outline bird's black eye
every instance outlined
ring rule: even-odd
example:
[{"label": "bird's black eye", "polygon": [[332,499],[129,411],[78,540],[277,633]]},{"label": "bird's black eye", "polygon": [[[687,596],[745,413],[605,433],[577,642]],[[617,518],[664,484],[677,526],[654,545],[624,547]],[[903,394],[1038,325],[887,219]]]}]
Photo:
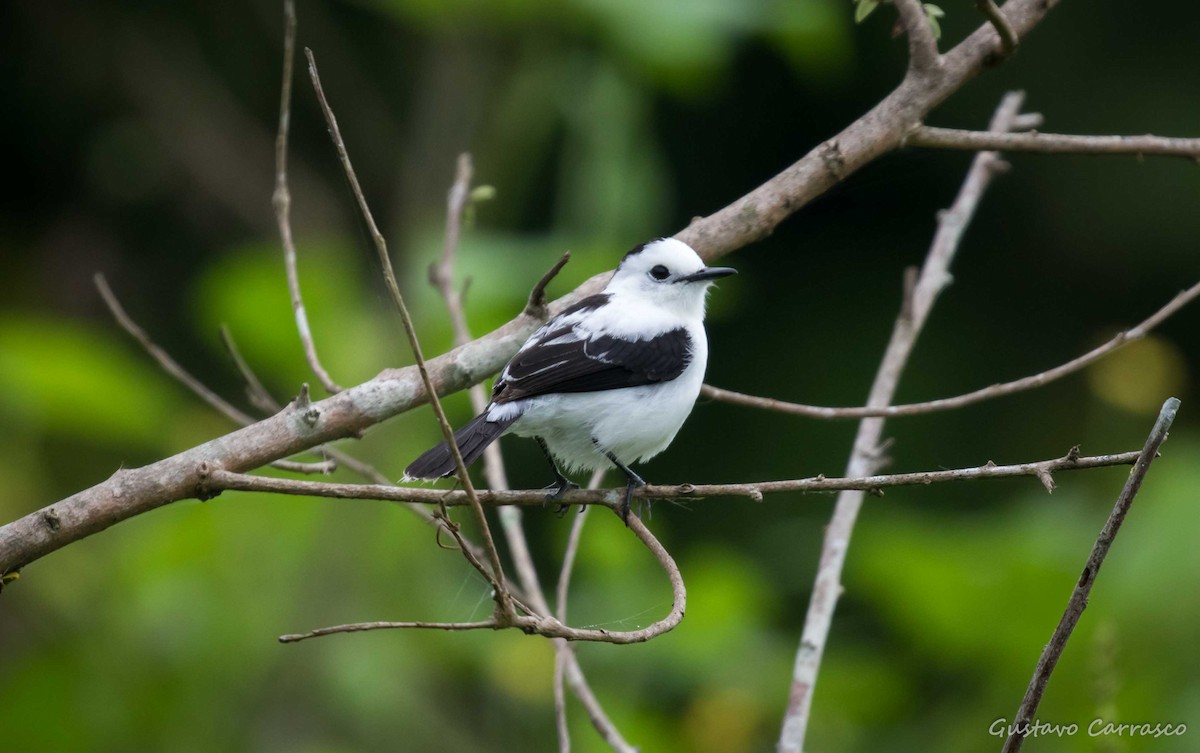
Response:
[{"label": "bird's black eye", "polygon": [[661,264],[653,267],[649,273],[653,279],[660,281],[665,280],[670,274],[668,268]]}]

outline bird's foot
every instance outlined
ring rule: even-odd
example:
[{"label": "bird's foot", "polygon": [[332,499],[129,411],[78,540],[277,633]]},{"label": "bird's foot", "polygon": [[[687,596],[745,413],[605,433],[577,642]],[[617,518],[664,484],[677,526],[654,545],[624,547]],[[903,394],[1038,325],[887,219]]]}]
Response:
[{"label": "bird's foot", "polygon": [[[548,489],[554,488],[552,492],[546,495],[546,503],[555,502],[562,499],[564,495],[571,491],[580,489],[579,485],[560,475],[556,478],[556,484],[552,487],[545,487]],[[569,504],[557,504],[554,509],[554,513],[559,517],[563,517],[569,508]]]},{"label": "bird's foot", "polygon": [[[646,487],[648,483],[634,472],[626,470],[629,475],[624,499],[618,511],[621,518],[627,527],[629,526],[629,513],[630,515],[635,490]],[[650,504],[649,500],[643,499],[638,503],[637,517],[641,520],[643,509],[650,511]]]}]

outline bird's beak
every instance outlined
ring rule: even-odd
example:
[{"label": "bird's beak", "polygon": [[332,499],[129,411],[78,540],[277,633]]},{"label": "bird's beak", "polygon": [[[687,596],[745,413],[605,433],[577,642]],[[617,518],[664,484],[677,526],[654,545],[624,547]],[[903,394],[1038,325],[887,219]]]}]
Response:
[{"label": "bird's beak", "polygon": [[678,279],[683,282],[709,281],[732,275],[737,274],[737,270],[729,267],[705,267],[699,271],[684,277]]}]

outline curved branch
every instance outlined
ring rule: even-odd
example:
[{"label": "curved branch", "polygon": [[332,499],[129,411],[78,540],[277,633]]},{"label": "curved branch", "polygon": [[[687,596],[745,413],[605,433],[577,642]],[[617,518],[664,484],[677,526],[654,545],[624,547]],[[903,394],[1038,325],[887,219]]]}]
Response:
[{"label": "curved branch", "polygon": [[628,526],[653,555],[667,574],[672,588],[673,598],[672,608],[665,617],[642,629],[631,631],[612,631],[604,629],[571,628],[550,615],[513,615],[502,623],[496,618],[481,622],[459,623],[405,622],[382,622],[354,623],[317,629],[306,633],[280,636],[281,642],[296,642],[310,638],[349,632],[358,632],[380,629],[409,629],[416,628],[454,630],[496,629],[510,627],[549,638],[579,641],[625,644],[646,642],[673,629],[682,620],[686,606],[686,591],[682,577],[674,560],[662,545],[636,516],[629,516]]}]

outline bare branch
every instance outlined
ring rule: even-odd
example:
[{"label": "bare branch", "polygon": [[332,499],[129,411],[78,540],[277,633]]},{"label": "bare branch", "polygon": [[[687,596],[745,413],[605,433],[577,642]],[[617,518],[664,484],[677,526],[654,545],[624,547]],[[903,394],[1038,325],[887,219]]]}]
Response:
[{"label": "bare branch", "polygon": [[293,643],[312,638],[344,633],[362,632],[381,629],[430,629],[450,631],[463,631],[483,629],[496,629],[498,626],[494,620],[452,623],[411,621],[406,622],[382,621],[357,623],[333,626],[317,629],[304,633],[281,635],[278,640],[282,643]]},{"label": "bare branch", "polygon": [[236,368],[242,377],[246,387],[246,394],[251,403],[263,413],[268,415],[282,409],[281,405],[274,398],[266,388],[242,355],[228,327],[222,323],[219,329],[220,337]]},{"label": "bare branch", "polygon": [[910,73],[915,73],[924,76],[937,72],[941,67],[941,60],[937,47],[937,43],[921,0],[893,0],[908,40]]},{"label": "bare branch", "polygon": [[[999,158],[994,152],[983,152],[977,155],[951,208],[939,214],[938,228],[917,282],[897,319],[867,401],[867,407],[878,408],[889,404],[920,332],[939,293],[949,281],[949,266],[957,250],[959,241],[995,171]],[[851,535],[864,498],[863,490],[849,490],[839,493],[832,518],[826,529],[817,573],[794,667],[792,684],[778,745],[779,753],[799,753],[803,749],[814,690],[837,602],[842,591],[840,579]],[[882,459],[881,446],[884,418],[866,418],[859,424],[846,472],[847,476],[869,475],[877,471]],[[1019,111],[1024,95],[1014,91],[1004,97],[990,124],[992,130],[1007,131]]]},{"label": "bare branch", "polygon": [[102,298],[119,325],[140,344],[165,372],[185,386],[217,411],[237,424],[246,425],[253,423],[254,419],[225,400],[193,376],[152,340],[149,336],[126,312],[112,291],[102,273],[95,273],[93,280]]},{"label": "bare branch", "polygon": [[355,623],[323,628],[306,633],[283,636],[289,642],[338,633],[397,628],[423,628],[456,630],[516,628],[526,633],[553,639],[624,644],[645,642],[672,630],[682,619],[686,605],[686,590],[677,566],[672,557],[638,518],[630,517],[629,527],[655,558],[668,576],[673,591],[673,605],[668,615],[645,628],[632,631],[611,631],[603,629],[571,628],[549,615],[515,614],[507,618],[497,613],[488,621],[467,623],[393,622]]},{"label": "bare branch", "polygon": [[[1132,464],[1137,458],[1137,451],[1082,457],[1076,448],[1060,458],[1006,465],[986,464],[967,468],[894,474],[882,474],[840,478],[820,476],[798,479],[718,484],[649,485],[639,489],[639,495],[651,499],[681,499],[696,500],[727,497],[742,497],[760,502],[765,494],[802,492],[875,491],[898,486],[925,486],[937,483],[1011,477],[1037,477],[1049,473]],[[470,501],[464,491],[368,484],[349,484],[257,476],[212,468],[207,481],[209,490],[252,491],[343,499],[402,501],[451,507],[468,505]],[[545,490],[477,490],[477,497],[482,505],[540,507],[545,504]],[[603,506],[618,511],[623,500],[624,487],[606,489],[570,490],[561,499],[563,504]]]},{"label": "bare branch", "polygon": [[[695,221],[675,236],[693,246],[706,260],[716,259],[732,250],[769,235],[782,220],[872,160],[901,145],[904,138],[938,104],[995,61],[996,33],[990,23],[986,23],[941,57],[940,73],[935,76],[907,76],[901,84],[869,112],[764,184],[715,213]],[[1013,32],[1024,40],[1055,3],[1044,0],[1008,0],[1003,8]],[[908,11],[915,21],[926,22],[923,13],[915,13]]]},{"label": "bare branch", "polygon": [[1007,739],[1001,753],[1018,753],[1036,712],[1049,678],[1088,602],[1088,598],[1098,573],[1154,459],[1166,438],[1180,406],[1180,401],[1173,397],[1165,401],[1159,415],[1109,516],[1099,534],[1063,614],[1049,642],[1045,645],[1012,726],[1014,730]]},{"label": "bare branch", "polygon": [[1200,138],[1184,138],[1143,135],[1136,136],[1106,135],[1102,136],[1057,134],[1032,131],[1020,133],[993,133],[919,125],[905,138],[904,145],[913,147],[972,150],[996,150],[1053,154],[1172,156],[1200,160]]},{"label": "bare branch", "polygon": [[290,216],[291,200],[287,168],[290,112],[296,31],[296,17],[294,0],[284,0],[285,26],[283,70],[280,97],[280,114],[275,146],[276,171],[273,204],[284,253],[286,276],[297,328],[306,359],[310,367],[328,393],[334,394],[344,389],[332,379],[319,361],[301,293],[297,265],[297,255],[292,233]]},{"label": "bare branch", "polygon": [[1000,39],[1000,47],[1002,56],[1006,57],[1014,53],[1019,44],[1018,37],[1002,11],[993,0],[976,0],[977,9],[985,16],[995,29]]},{"label": "bare branch", "polygon": [[801,404],[754,396],[705,385],[701,394],[708,398],[743,406],[820,419],[845,419],[869,417],[891,417],[915,415],[960,408],[979,402],[1036,388],[1053,382],[1083,369],[1127,344],[1143,338],[1149,332],[1200,295],[1200,282],[1178,294],[1169,302],[1141,323],[1118,334],[1110,340],[1078,357],[1051,369],[1013,381],[994,385],[957,396],[918,403],[875,408],[867,407],[830,407]]},{"label": "bare branch", "polygon": [[413,353],[419,373],[438,422],[456,465],[458,479],[471,502],[471,507],[478,525],[491,570],[478,568],[493,587],[497,610],[496,621],[506,624],[515,617],[512,601],[505,585],[502,565],[485,516],[476,496],[473,484],[429,373],[413,322],[398,286],[385,241],[375,222],[354,170],[334,115],[323,90],[312,50],[305,48],[310,77],[344,171],[375,246],[386,285],[399,314]]},{"label": "bare branch", "polygon": [[[298,412],[288,410],[223,437],[140,468],[120,470],[109,479],[0,527],[0,572],[10,572],[68,544],[121,521],[198,493],[204,463],[232,470],[248,470],[330,440],[356,435],[378,422],[416,407],[429,398],[423,380],[415,367],[385,370],[377,377]],[[995,31],[986,23],[943,56],[942,74],[934,80],[917,81],[909,77],[867,113],[770,180],[711,215],[697,219],[676,235],[711,261],[768,235],[778,224],[846,176],[896,147],[927,113],[985,69],[995,46]],[[502,367],[543,319],[523,314],[492,332],[429,362],[430,378],[438,394],[446,394],[484,379]],[[1055,3],[1038,0],[1007,0],[1004,11],[1015,31],[1023,40]],[[609,273],[594,276],[548,308],[551,314],[600,289]],[[43,517],[52,511],[62,525],[50,530]]]}]

